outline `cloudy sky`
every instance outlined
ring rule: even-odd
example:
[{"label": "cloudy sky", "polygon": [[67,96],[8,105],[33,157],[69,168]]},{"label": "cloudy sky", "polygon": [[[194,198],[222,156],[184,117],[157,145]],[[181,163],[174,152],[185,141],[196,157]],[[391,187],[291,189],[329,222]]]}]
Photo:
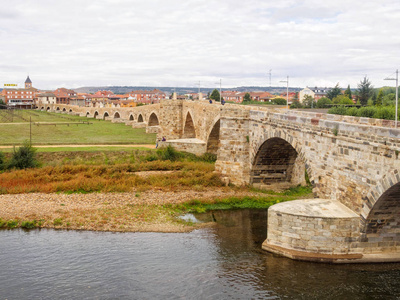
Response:
[{"label": "cloudy sky", "polygon": [[271,86],[287,86],[282,81],[289,75],[289,85],[294,87],[317,86],[334,86],[337,82],[342,87],[355,87],[366,74],[375,87],[396,84],[382,79],[392,75],[400,65],[400,0],[394,0],[245,0],[57,0],[0,0],[0,88],[5,83],[23,83],[28,73],[37,89],[51,89],[62,87],[74,88],[84,86],[116,85],[155,86],[196,86],[217,87],[221,78],[223,87],[248,86],[270,86],[269,70],[272,70]]}]

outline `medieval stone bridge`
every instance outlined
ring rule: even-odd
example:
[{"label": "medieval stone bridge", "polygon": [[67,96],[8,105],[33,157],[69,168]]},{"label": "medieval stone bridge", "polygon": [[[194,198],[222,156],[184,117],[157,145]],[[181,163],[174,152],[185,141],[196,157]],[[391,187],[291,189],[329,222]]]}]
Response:
[{"label": "medieval stone bridge", "polygon": [[268,237],[263,245],[264,249],[298,259],[337,262],[400,261],[400,132],[391,121],[333,115],[250,106],[210,104],[205,101],[166,100],[158,104],[129,108],[92,108],[62,105],[46,105],[38,109],[121,122],[133,127],[145,127],[147,132],[156,132],[159,137],[166,136],[166,144],[170,144],[179,149],[199,154],[209,152],[217,154],[216,170],[221,174],[225,181],[240,185],[249,184],[266,189],[270,184],[297,185],[305,182],[305,170],[313,186],[314,199],[300,200],[277,204],[270,208],[268,223]]}]

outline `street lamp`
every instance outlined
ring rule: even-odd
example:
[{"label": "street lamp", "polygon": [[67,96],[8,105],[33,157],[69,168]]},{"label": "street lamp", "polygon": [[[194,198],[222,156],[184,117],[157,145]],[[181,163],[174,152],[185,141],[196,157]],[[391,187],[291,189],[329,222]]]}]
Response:
[{"label": "street lamp", "polygon": [[388,77],[383,80],[395,80],[396,82],[396,98],[395,115],[395,128],[397,128],[398,116],[398,68],[396,71],[396,78],[388,78]]},{"label": "street lamp", "polygon": [[283,80],[279,82],[286,82],[287,84],[287,94],[286,98],[287,102],[287,109],[289,109],[288,96],[288,88],[289,80],[289,76],[287,76],[287,80]]}]

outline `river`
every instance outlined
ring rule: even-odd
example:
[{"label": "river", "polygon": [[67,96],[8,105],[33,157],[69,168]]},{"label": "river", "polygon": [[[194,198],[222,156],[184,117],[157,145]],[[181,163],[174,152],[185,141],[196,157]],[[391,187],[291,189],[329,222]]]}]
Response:
[{"label": "river", "polygon": [[348,265],[333,265],[294,261],[262,251],[261,244],[266,236],[266,210],[238,210],[210,213],[196,218],[216,220],[216,225],[210,228],[199,229],[189,233],[120,233],[54,230],[0,230],[0,300],[27,299],[342,299],[400,299],[400,264]]}]

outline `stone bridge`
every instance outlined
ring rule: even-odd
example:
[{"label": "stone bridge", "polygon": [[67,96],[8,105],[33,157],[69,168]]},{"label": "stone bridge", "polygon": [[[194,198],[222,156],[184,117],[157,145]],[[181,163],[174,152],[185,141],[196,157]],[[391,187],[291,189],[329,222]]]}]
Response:
[{"label": "stone bridge", "polygon": [[210,104],[205,101],[164,100],[159,104],[128,108],[90,108],[61,105],[44,106],[39,109],[103,119],[126,124],[135,127],[145,127],[147,132],[157,132],[158,138],[165,136],[167,140],[164,144],[171,144],[178,149],[199,154],[209,152],[217,154],[216,169],[227,183],[242,185],[251,184],[260,188],[267,188],[272,185],[292,186],[306,183],[306,175],[313,186],[314,199],[290,201],[272,206],[269,211],[267,240],[263,244],[263,249],[297,259],[332,262],[355,262],[400,261],[400,162],[399,158],[400,144],[400,129],[395,129],[392,121],[342,116],[250,106]]}]

